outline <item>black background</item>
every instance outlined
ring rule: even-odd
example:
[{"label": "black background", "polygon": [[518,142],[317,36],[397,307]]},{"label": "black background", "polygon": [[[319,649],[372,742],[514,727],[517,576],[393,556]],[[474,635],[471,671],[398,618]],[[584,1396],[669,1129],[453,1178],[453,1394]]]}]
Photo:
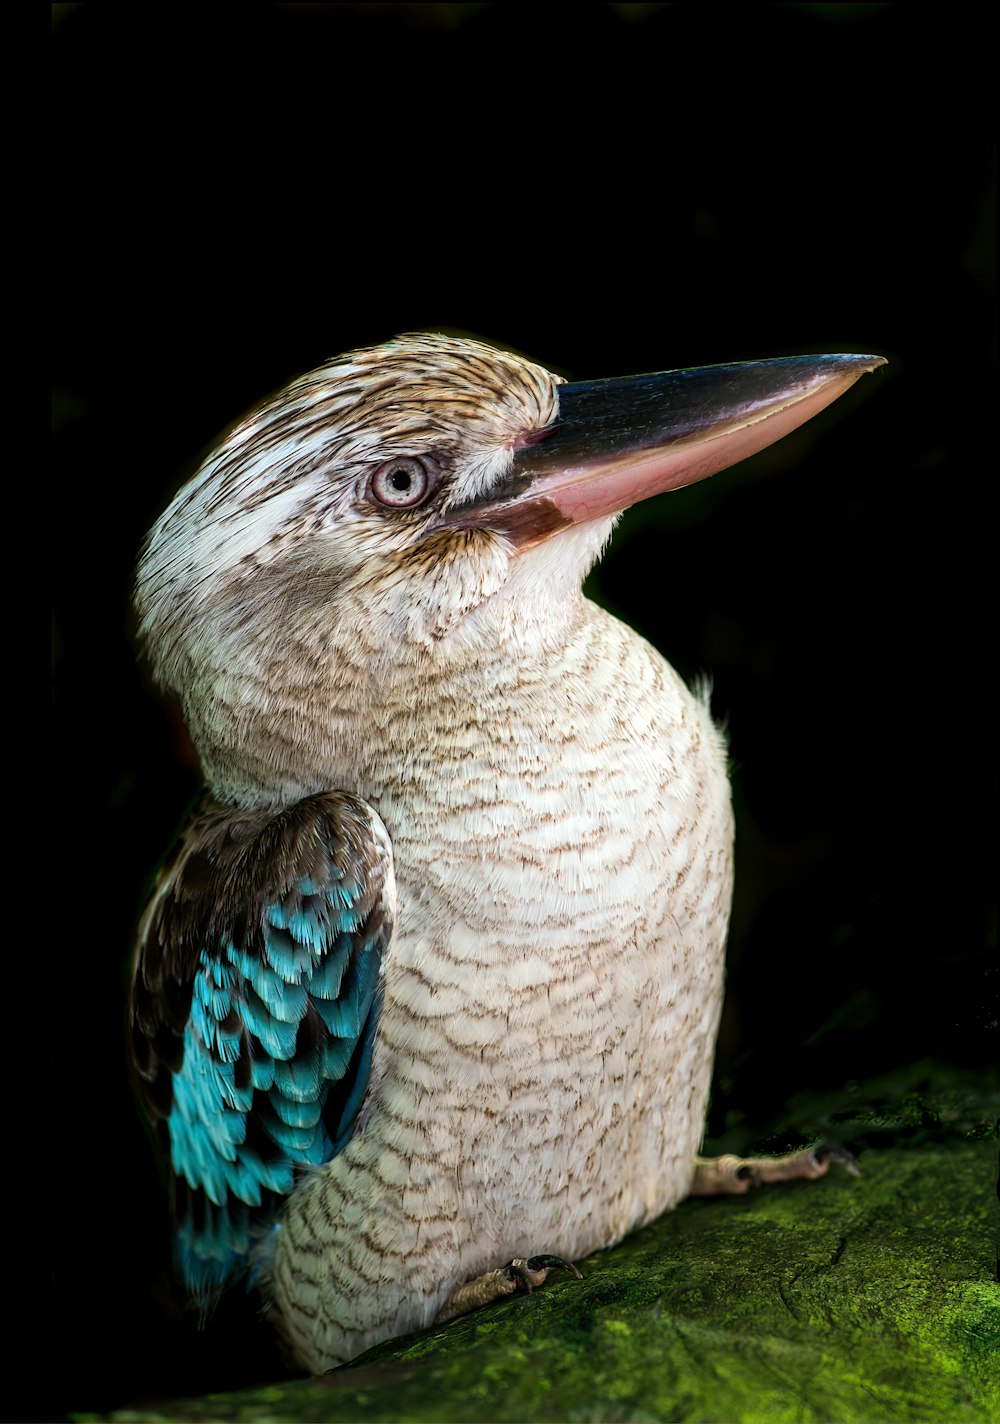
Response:
[{"label": "black background", "polygon": [[164,1201],[125,1078],[122,1031],[130,939],[146,883],[198,784],[177,731],[146,684],[131,642],[129,580],[143,532],[219,430],[274,387],[333,353],[407,330],[446,327],[500,341],[576,378],[808,351],[875,351],[891,362],[800,433],[736,470],[625,516],[594,591],[661,647],[686,677],[710,670],[731,737],[740,838],[730,977],[710,1127],[771,1121],[798,1088],[838,1088],[928,1056],[973,1072],[989,1061],[995,985],[988,972],[987,838],[995,732],[985,688],[991,658],[993,394],[992,72],[983,24],[970,8],[875,5],[437,5],[55,6],[55,495],[41,516],[56,532],[55,688],[59,745],[50,839],[72,872],[51,947],[47,1055],[56,1071],[31,1155],[32,1173],[52,1190],[45,1330],[58,1346],[34,1408],[108,1409],[138,1398],[229,1386],[277,1372],[268,1336],[245,1303],[227,1303],[215,1332],[199,1337],[170,1298]]}]

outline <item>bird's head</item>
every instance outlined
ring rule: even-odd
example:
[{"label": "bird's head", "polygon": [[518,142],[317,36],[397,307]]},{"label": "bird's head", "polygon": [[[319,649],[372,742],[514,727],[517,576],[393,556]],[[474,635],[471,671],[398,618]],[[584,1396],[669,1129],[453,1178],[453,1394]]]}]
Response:
[{"label": "bird's head", "polygon": [[337,358],[301,377],[236,425],[174,500],[148,536],[139,564],[136,598],[141,634],[159,680],[181,694],[194,664],[206,657],[205,637],[229,639],[227,627],[251,642],[266,625],[288,638],[342,637],[353,629],[390,661],[412,643],[435,644],[507,581],[513,556],[511,541],[486,527],[450,524],[447,515],[507,487],[518,449],[558,420],[558,377],[505,351],[444,336],[415,335]]},{"label": "bird's head", "polygon": [[415,663],[446,663],[513,639],[538,648],[558,639],[579,608],[580,586],[622,509],[654,493],[694,482],[769,444],[829,403],[879,357],[804,357],[571,385],[516,355],[469,340],[422,333],[339,357],[298,379],[239,423],[175,498],[149,535],[138,568],[136,600],[141,636],[157,679],[179,695],[197,745],[241,738],[239,719],[221,732],[222,710],[252,703],[263,716],[285,689],[344,680],[359,707],[376,699],[396,674],[409,677]]}]

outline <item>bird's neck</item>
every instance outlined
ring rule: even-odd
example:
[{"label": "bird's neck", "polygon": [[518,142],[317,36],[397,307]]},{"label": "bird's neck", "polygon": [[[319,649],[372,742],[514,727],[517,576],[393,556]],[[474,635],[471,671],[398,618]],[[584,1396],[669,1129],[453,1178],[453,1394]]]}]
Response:
[{"label": "bird's neck", "polygon": [[551,723],[579,677],[584,683],[592,651],[594,619],[607,617],[577,591],[554,604],[542,601],[527,611],[523,601],[501,598],[447,639],[399,641],[388,654],[379,629],[356,624],[348,637],[325,637],[318,628],[280,637],[275,629],[233,658],[232,650],[206,669],[186,709],[210,788],[225,803],[255,808],[283,806],[322,789],[334,787],[365,794],[430,755],[443,738],[452,742],[469,728],[524,726],[530,736],[533,718]]}]

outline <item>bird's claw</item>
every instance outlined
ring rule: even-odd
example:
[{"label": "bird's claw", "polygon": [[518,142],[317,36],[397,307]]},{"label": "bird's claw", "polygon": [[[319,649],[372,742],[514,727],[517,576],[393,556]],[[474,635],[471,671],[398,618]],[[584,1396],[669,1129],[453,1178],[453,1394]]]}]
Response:
[{"label": "bird's claw", "polygon": [[823,1143],[812,1151],[818,1165],[836,1164],[853,1176],[860,1176],[860,1171],[855,1157],[850,1151],[836,1144]]},{"label": "bird's claw", "polygon": [[512,1289],[530,1293],[535,1287],[544,1283],[551,1270],[563,1270],[575,1278],[582,1279],[581,1273],[574,1264],[558,1256],[550,1254],[543,1254],[527,1258],[515,1258],[503,1268],[513,1285]]},{"label": "bird's claw", "polygon": [[435,1322],[440,1323],[518,1292],[529,1293],[545,1282],[550,1271],[563,1270],[577,1279],[582,1279],[581,1273],[574,1264],[556,1255],[543,1254],[525,1258],[515,1258],[506,1265],[487,1272],[467,1282],[455,1289],[438,1312]]}]

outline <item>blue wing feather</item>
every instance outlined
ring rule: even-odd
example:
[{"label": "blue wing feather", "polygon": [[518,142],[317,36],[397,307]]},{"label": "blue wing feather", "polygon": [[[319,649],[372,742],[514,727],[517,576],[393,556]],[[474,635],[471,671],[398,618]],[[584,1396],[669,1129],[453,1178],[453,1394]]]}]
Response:
[{"label": "blue wing feather", "polygon": [[[148,915],[139,951],[132,1009],[138,1075],[152,1118],[161,1117],[172,1171],[177,1181],[177,1258],[188,1287],[204,1306],[246,1266],[255,1243],[295,1183],[297,1170],[328,1162],[350,1141],[368,1083],[378,1018],[381,963],[391,931],[392,869],[387,833],[370,806],[347,793],[323,793],[273,817],[249,816],[210,806],[197,818]],[[169,1108],[163,1112],[162,1074],[170,1073]],[[176,993],[178,979],[190,986],[187,998]],[[180,1036],[180,1052],[165,1040]]]}]

